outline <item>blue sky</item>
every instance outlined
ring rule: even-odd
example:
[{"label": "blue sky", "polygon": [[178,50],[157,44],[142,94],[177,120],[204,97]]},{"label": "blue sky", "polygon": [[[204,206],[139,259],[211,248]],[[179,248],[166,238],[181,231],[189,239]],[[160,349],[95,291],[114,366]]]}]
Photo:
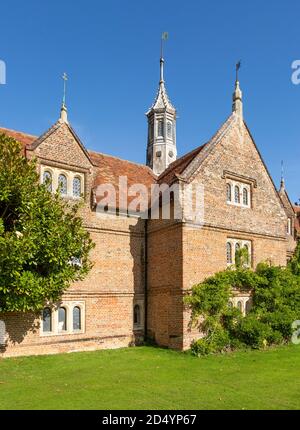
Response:
[{"label": "blue sky", "polygon": [[291,62],[300,58],[299,31],[300,4],[296,0],[274,1],[200,0],[179,1],[175,0],[110,0],[18,1],[12,0],[1,4],[0,57],[7,65],[7,85],[0,85],[0,125],[34,134],[41,134],[58,119],[62,94],[62,74],[65,70],[69,74],[67,101],[70,122],[88,148],[144,164],[147,128],[145,113],[155,97],[159,76],[159,48],[161,31],[169,31],[169,37],[165,52],[165,76],[169,95],[178,112],[177,133],[178,151],[180,155],[207,141],[230,113],[234,78],[234,67],[237,60],[242,59],[240,79],[244,97],[244,113],[247,123],[276,183],[280,182],[280,162],[284,159],[286,183],[292,202],[300,197],[299,177],[300,145],[300,87],[291,83]]}]

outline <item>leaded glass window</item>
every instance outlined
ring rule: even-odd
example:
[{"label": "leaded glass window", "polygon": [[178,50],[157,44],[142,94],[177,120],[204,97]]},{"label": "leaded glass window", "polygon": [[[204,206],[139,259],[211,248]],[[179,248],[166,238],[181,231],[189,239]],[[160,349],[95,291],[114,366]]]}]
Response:
[{"label": "leaded glass window", "polygon": [[236,203],[240,203],[240,191],[238,186],[235,186],[234,190],[235,202]]},{"label": "leaded glass window", "polygon": [[67,195],[67,179],[65,175],[64,174],[60,174],[58,178],[58,182],[60,194],[63,195]]},{"label": "leaded glass window", "polygon": [[49,307],[45,307],[47,308],[44,308],[42,318],[43,316],[42,324],[43,332],[51,332],[52,330],[52,313],[50,308]]},{"label": "leaded glass window", "polygon": [[62,307],[60,307],[58,311],[58,328],[60,332],[62,331],[66,331],[67,329],[67,313],[66,308]]},{"label": "leaded glass window", "polygon": [[47,186],[48,191],[52,192],[52,174],[48,171],[44,171],[43,176],[43,184],[46,184]]},{"label": "leaded glass window", "polygon": [[243,190],[243,205],[248,206],[248,202],[249,200],[248,195],[248,191],[245,187]]},{"label": "leaded glass window", "polygon": [[79,306],[75,306],[73,309],[73,330],[81,330],[81,310]]},{"label": "leaded glass window", "polygon": [[76,197],[80,197],[81,193],[81,179],[79,177],[75,177],[73,180],[73,196]]}]

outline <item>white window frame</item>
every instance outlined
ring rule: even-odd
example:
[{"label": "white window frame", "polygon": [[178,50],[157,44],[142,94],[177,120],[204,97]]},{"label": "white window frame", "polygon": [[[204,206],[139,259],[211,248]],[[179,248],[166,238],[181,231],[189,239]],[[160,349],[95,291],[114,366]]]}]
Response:
[{"label": "white window frame", "polygon": [[[43,311],[41,312],[40,321],[40,337],[59,336],[72,335],[81,334],[85,333],[85,301],[63,301],[54,305],[46,304],[45,308],[51,308],[51,320],[52,332],[43,332]],[[58,311],[60,307],[64,307],[66,310],[67,316],[66,314],[67,324],[67,330],[61,331],[59,329],[58,315]],[[73,307],[79,307],[81,312],[81,330],[73,330]]]},{"label": "white window frame", "polygon": [[240,249],[244,247],[246,245],[248,246],[249,260],[248,267],[252,267],[252,243],[250,240],[246,240],[234,238],[227,238],[226,243],[225,249],[226,253],[226,263],[227,261],[227,243],[230,243],[232,248],[232,263],[227,263],[227,266],[231,266],[235,265],[235,261],[236,245],[238,244],[240,245]]},{"label": "white window frame", "polygon": [[[247,183],[242,182],[229,179],[227,179],[226,182],[226,202],[227,204],[244,208],[251,208],[251,202],[252,198],[251,189],[251,185]],[[248,194],[248,203],[246,206],[243,202],[243,190],[246,189]],[[239,202],[235,202],[235,187],[239,187]],[[227,186],[230,185],[231,187],[231,200],[227,200]]]},{"label": "white window frame", "polygon": [[[61,195],[62,198],[80,199],[84,196],[85,182],[85,177],[84,173],[65,169],[62,169],[54,167],[50,167],[46,165],[41,165],[40,172],[40,183],[43,183],[44,172],[49,172],[52,176],[52,192],[55,193],[59,186],[59,181],[58,179],[61,174],[66,176],[67,180],[67,194]],[[81,182],[81,196],[73,196],[73,181],[75,178],[79,178]]]},{"label": "white window frame", "polygon": [[232,306],[238,308],[238,302],[241,302],[241,311],[244,317],[247,313],[247,303],[250,302],[250,309],[252,306],[252,298],[250,293],[246,293],[246,294],[241,293],[235,294],[233,292],[233,296],[230,299],[230,304],[231,302]]}]

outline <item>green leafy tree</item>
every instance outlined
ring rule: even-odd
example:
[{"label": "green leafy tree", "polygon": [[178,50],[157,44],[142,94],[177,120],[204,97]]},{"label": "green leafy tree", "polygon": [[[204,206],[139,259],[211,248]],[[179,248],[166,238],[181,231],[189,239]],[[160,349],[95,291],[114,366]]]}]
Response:
[{"label": "green leafy tree", "polygon": [[237,249],[235,253],[235,266],[238,268],[246,268],[249,264],[249,253],[247,248],[246,247],[242,247],[242,248]]},{"label": "green leafy tree", "polygon": [[80,204],[69,204],[60,197],[59,193],[53,194],[47,190],[49,186],[40,184],[35,161],[28,161],[22,154],[21,145],[15,140],[2,134],[0,138],[0,312],[9,311],[39,311],[47,301],[52,302],[59,300],[62,294],[69,286],[71,282],[81,279],[87,274],[91,267],[89,254],[94,245],[88,233],[84,228],[82,220],[78,213]]},{"label": "green leafy tree", "polygon": [[289,266],[293,274],[300,276],[300,240],[297,245],[296,249],[292,258],[290,262],[289,261]]}]

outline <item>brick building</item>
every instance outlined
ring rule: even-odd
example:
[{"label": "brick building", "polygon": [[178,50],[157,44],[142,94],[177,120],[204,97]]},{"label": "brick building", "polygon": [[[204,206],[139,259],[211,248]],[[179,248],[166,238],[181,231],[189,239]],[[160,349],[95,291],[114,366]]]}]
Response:
[{"label": "brick building", "polygon": [[[183,304],[183,297],[194,284],[234,263],[235,250],[242,246],[248,248],[251,267],[264,260],[284,266],[295,248],[295,229],[299,227],[299,221],[290,202],[283,183],[278,192],[243,117],[242,93],[236,80],[231,114],[213,137],[206,143],[177,160],[176,127],[176,110],[168,98],[163,75],[164,62],[161,58],[159,90],[153,104],[147,113],[148,123],[148,137],[145,166],[87,150],[69,123],[65,103],[63,103],[59,120],[47,131],[39,137],[3,128],[0,131],[22,142],[26,158],[37,157],[41,181],[50,179],[53,192],[59,186],[63,198],[72,200],[83,197],[85,203],[81,214],[96,246],[91,256],[95,266],[83,281],[74,283],[64,294],[60,303],[48,303],[41,315],[13,313],[0,315],[0,356],[8,356],[123,347],[141,342],[145,333],[160,345],[181,349],[188,348],[192,339],[199,334],[189,328],[190,316]],[[118,201],[117,212],[98,217],[97,209],[100,203],[97,188],[103,184],[112,184],[119,197],[120,176],[126,177],[128,185],[143,184],[148,191],[154,185],[178,186],[180,199],[185,199],[185,184],[201,184],[203,191],[203,219],[201,225],[192,222],[184,213],[180,218],[158,219],[128,216],[131,197]],[[248,297],[241,297],[238,303],[246,309]]]}]

